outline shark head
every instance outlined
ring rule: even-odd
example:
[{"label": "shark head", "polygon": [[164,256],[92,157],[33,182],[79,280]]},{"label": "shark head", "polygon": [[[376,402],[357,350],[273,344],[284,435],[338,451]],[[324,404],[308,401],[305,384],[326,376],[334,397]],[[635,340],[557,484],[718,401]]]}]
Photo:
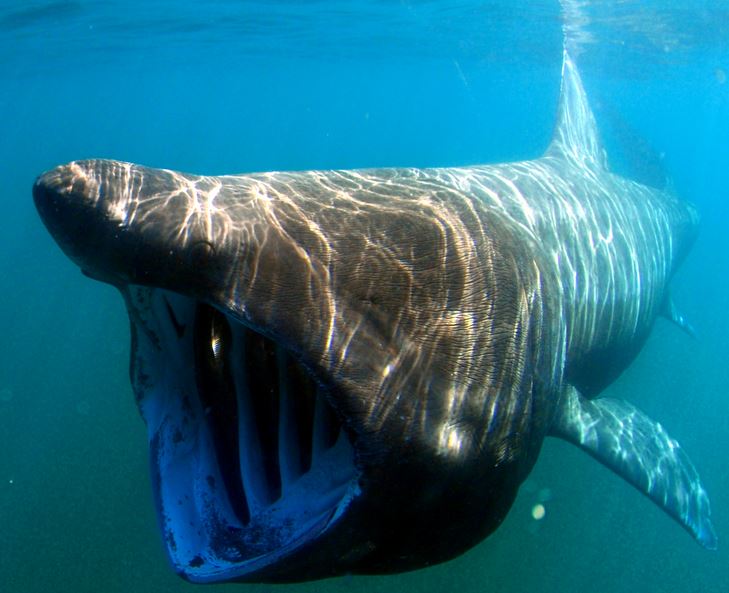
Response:
[{"label": "shark head", "polygon": [[[36,205],[51,234],[86,275],[120,288],[132,323],[131,379],[139,407],[148,429],[153,487],[160,525],[170,560],[180,575],[194,582],[303,580],[347,573],[386,573],[424,566],[456,556],[499,526],[537,453],[547,423],[545,413],[530,396],[555,366],[539,357],[534,329],[547,305],[538,298],[538,274],[502,225],[488,231],[464,202],[445,208],[446,199],[420,200],[402,189],[418,171],[376,172],[377,193],[358,172],[273,173],[232,177],[202,177],[105,160],[76,161],[40,175],[33,190]],[[510,244],[509,257],[496,257],[501,244]]]}]

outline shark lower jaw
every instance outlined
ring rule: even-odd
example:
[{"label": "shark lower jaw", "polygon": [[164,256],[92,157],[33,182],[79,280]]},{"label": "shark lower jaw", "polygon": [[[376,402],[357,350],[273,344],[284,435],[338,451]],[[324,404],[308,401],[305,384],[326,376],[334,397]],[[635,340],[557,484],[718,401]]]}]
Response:
[{"label": "shark lower jaw", "polygon": [[152,478],[158,516],[168,555],[176,571],[190,581],[203,583],[236,580],[296,580],[310,575],[291,574],[291,558],[321,538],[336,524],[359,493],[355,451],[345,430],[327,400],[327,387],[322,385],[283,347],[210,306],[168,291],[128,286],[122,290],[128,306],[132,328],[132,381],[149,434]]}]

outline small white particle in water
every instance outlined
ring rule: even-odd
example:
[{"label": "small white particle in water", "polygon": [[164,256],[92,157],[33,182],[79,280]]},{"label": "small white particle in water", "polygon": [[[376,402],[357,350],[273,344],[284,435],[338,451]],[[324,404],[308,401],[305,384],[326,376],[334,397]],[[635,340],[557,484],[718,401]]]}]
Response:
[{"label": "small white particle in water", "polygon": [[14,480],[13,479],[9,479],[9,484],[11,484],[11,486],[14,482]]},{"label": "small white particle in water", "polygon": [[532,511],[531,513],[534,520],[540,520],[544,518],[546,513],[546,510],[543,504],[537,504],[532,507]]}]

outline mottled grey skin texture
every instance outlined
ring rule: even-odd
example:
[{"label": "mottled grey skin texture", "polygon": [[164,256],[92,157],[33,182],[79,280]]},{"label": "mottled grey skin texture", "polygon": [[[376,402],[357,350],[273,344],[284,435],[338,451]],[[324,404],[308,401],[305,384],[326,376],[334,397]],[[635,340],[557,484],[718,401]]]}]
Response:
[{"label": "mottled grey skin texture", "polygon": [[567,58],[556,137],[544,157],[537,160],[466,168],[282,172],[216,177],[189,175],[108,160],[77,161],[45,173],[36,183],[36,202],[46,224],[63,249],[91,276],[120,286],[137,285],[174,292],[209,304],[285,347],[331,390],[331,399],[355,448],[361,493],[321,541],[288,558],[286,568],[271,566],[243,580],[309,579],[344,572],[385,572],[417,567],[453,557],[499,526],[536,459],[544,437],[551,433],[575,442],[642,489],[707,546],[715,546],[706,495],[690,462],[659,426],[632,407],[593,398],[629,364],[643,344],[666,299],[669,280],[695,238],[696,211],[670,193],[643,186],[608,172],[578,75]]}]

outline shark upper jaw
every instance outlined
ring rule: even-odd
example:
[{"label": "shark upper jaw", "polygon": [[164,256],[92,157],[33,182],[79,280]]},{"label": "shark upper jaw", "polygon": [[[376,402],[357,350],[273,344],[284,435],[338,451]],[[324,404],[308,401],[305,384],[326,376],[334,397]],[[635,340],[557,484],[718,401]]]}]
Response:
[{"label": "shark upper jaw", "polygon": [[[328,387],[315,379],[285,348],[208,305],[169,291],[128,285],[122,290],[129,310],[133,338],[131,373],[141,413],[148,427],[153,485],[160,525],[172,565],[183,577],[194,582],[302,579],[301,574],[287,572],[297,554],[323,537],[341,518],[359,491],[354,449],[345,430],[328,402]],[[307,571],[322,569],[311,565]]]}]

